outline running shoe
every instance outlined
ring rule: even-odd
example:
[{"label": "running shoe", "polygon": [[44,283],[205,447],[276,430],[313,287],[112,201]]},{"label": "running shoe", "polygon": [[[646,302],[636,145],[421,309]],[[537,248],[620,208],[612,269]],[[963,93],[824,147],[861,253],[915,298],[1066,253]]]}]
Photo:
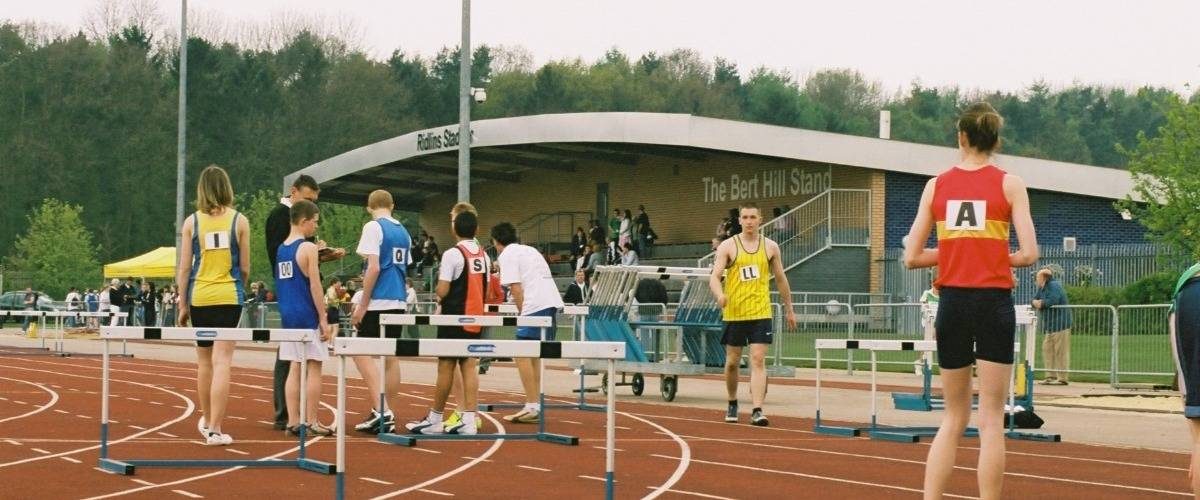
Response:
[{"label": "running shoe", "polygon": [[394,421],[394,416],[390,411],[382,415],[374,410],[372,410],[366,419],[355,426],[355,431],[365,432],[373,434],[384,433],[389,433],[393,432],[395,428]]},{"label": "running shoe", "polygon": [[209,434],[206,425],[205,417],[201,416],[198,421],[197,428],[203,440],[207,438]]},{"label": "running shoe", "polygon": [[440,421],[430,421],[428,417],[418,421],[409,422],[404,426],[411,434],[424,434],[428,435],[435,434],[442,434],[444,429],[444,424]]},{"label": "running shoe", "polygon": [[307,424],[307,434],[315,436],[331,436],[335,434],[336,429],[332,427],[321,425],[323,424],[317,423]]},{"label": "running shoe", "polygon": [[736,401],[729,404],[723,421],[730,423],[734,423],[738,422],[738,405]]},{"label": "running shoe", "polygon": [[752,413],[750,421],[752,425],[759,426],[769,426],[769,421],[763,413],[761,409],[755,409]]},{"label": "running shoe", "polygon": [[206,438],[205,444],[208,446],[225,446],[233,444],[233,439],[230,435],[216,432],[209,432]]},{"label": "running shoe", "polygon": [[[444,427],[448,429],[458,424],[462,421],[462,413],[456,409],[444,422]],[[480,418],[476,418],[475,425],[476,429],[478,430],[482,428],[482,422]]]},{"label": "running shoe", "polygon": [[506,420],[515,423],[538,423],[540,420],[540,412],[528,410],[523,408],[522,410],[514,414],[503,417]]},{"label": "running shoe", "polygon": [[445,434],[465,435],[476,435],[478,431],[479,422],[477,421],[475,426],[471,426],[467,425],[461,419],[454,424],[445,426],[444,431]]}]

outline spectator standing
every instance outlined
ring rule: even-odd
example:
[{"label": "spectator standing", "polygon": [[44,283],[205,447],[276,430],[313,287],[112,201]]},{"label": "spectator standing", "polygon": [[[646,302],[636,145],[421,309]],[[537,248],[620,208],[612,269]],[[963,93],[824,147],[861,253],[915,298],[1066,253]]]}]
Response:
[{"label": "spectator standing", "polygon": [[153,283],[143,282],[141,294],[139,298],[142,306],[142,321],[144,326],[155,326],[157,322],[157,314],[156,307],[158,302],[156,289]]},{"label": "spectator standing", "polygon": [[[81,312],[82,298],[76,287],[71,287],[65,299],[67,311],[72,312]],[[67,327],[72,328],[77,327],[76,317],[68,317],[66,320]]]},{"label": "spectator standing", "polygon": [[[111,302],[111,296],[113,288],[113,285],[109,284],[103,284],[98,296],[98,310],[102,312],[115,312]],[[115,317],[110,320],[110,325],[116,325],[116,319]],[[97,326],[103,321],[98,318],[97,321]],[[113,283],[117,282],[114,278]]]},{"label": "spectator standing", "polygon": [[635,233],[637,237],[635,241],[635,249],[640,256],[649,257],[650,249],[654,238],[651,237],[653,234],[650,223],[650,219],[643,204],[638,206],[639,213],[635,220]]},{"label": "spectator standing", "polygon": [[440,250],[435,240],[435,236],[429,235],[422,246],[423,258],[422,267],[432,267],[436,266],[437,259],[440,254]]},{"label": "spectator standing", "polygon": [[[110,311],[116,313],[125,311],[125,304],[127,300],[123,285],[119,279],[113,278],[110,283],[109,291]],[[111,323],[112,327],[122,324],[127,324],[128,318],[120,318],[113,316]]]},{"label": "spectator standing", "polygon": [[332,330],[331,337],[337,337],[340,324],[342,298],[346,293],[339,278],[333,278],[325,292],[324,298],[327,320],[328,324]]},{"label": "spectator standing", "polygon": [[1067,385],[1070,356],[1070,336],[1073,318],[1070,309],[1053,306],[1069,305],[1066,293],[1060,283],[1054,279],[1053,272],[1047,268],[1042,268],[1035,276],[1037,291],[1031,305],[1039,311],[1044,328],[1043,353],[1046,375],[1042,385]]},{"label": "spectator standing", "polygon": [[620,220],[618,244],[618,248],[622,248],[627,244],[632,243],[633,222],[630,210],[625,210]]},{"label": "spectator standing", "polygon": [[608,235],[610,235],[612,239],[616,239],[619,237],[621,221],[621,212],[617,209],[613,209],[612,214],[608,221]]},{"label": "spectator standing", "polygon": [[604,228],[601,224],[599,219],[593,219],[590,224],[589,233],[589,240],[588,244],[590,247],[592,243],[602,243],[606,241],[607,235]]},{"label": "spectator standing", "polygon": [[[31,287],[27,287],[23,299],[23,309],[26,311],[31,311],[36,309],[37,293],[33,292]],[[30,321],[31,316],[23,316],[22,332],[27,332],[31,319]]]},{"label": "spectator standing", "polygon": [[587,236],[582,227],[578,227],[572,237],[571,244],[572,265],[577,269],[581,267],[581,264],[579,264],[578,259],[586,253],[587,243]]}]

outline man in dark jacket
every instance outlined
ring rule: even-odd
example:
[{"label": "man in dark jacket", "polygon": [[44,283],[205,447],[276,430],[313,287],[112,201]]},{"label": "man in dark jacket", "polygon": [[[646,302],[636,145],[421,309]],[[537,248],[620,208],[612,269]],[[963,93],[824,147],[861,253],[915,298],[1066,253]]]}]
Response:
[{"label": "man in dark jacket", "polygon": [[563,302],[567,304],[580,304],[584,303],[590,294],[588,291],[588,286],[586,282],[586,272],[581,268],[575,272],[575,281],[569,284],[564,295]]},{"label": "man in dark jacket", "polygon": [[1068,385],[1068,377],[1072,315],[1070,309],[1056,306],[1065,306],[1069,304],[1063,287],[1053,276],[1053,272],[1047,268],[1042,268],[1036,276],[1037,291],[1031,305],[1040,312],[1040,320],[1045,332],[1043,347],[1044,364],[1046,368],[1046,377],[1042,383],[1048,385]]}]

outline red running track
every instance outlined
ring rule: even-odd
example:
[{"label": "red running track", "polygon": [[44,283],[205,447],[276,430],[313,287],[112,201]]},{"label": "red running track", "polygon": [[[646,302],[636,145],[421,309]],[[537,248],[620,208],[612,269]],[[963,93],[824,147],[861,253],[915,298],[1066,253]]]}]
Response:
[{"label": "red running track", "polygon": [[[616,492],[619,498],[869,498],[919,498],[926,446],[813,434],[811,419],[772,416],[771,428],[721,423],[723,412],[662,404],[620,402],[617,408]],[[298,498],[330,498],[334,490],[334,477],[291,469],[190,469],[139,468],[134,476],[113,475],[96,469],[98,454],[100,359],[91,357],[4,356],[0,364],[0,498]],[[524,441],[483,441],[423,442],[412,448],[384,445],[363,434],[348,438],[347,498],[374,498],[405,494],[431,498],[600,498],[604,490],[603,412],[550,410],[547,431],[580,436],[579,447]],[[156,361],[117,359],[112,361],[110,456],[117,459],[180,458],[239,459],[294,458],[297,442],[270,428],[270,372],[236,368],[225,430],[237,439],[232,447],[207,447],[199,444],[192,365]],[[1076,444],[1008,441],[1006,496],[1036,498],[1163,498],[1189,496],[1185,454]],[[965,439],[948,493],[959,498],[977,497],[974,466],[977,440]],[[407,384],[395,409],[400,420],[420,417],[426,411],[429,386]],[[310,439],[309,454],[319,460],[334,462],[333,439]],[[361,411],[365,405],[366,389],[351,379],[348,391],[350,410]],[[495,432],[499,423],[509,432],[531,432],[531,428],[489,416],[483,432]],[[516,399],[512,393],[484,393],[480,399],[491,402]],[[334,403],[335,380],[326,377],[323,402]],[[323,410],[323,422],[331,420],[329,410]],[[353,423],[363,415],[347,416]]]}]

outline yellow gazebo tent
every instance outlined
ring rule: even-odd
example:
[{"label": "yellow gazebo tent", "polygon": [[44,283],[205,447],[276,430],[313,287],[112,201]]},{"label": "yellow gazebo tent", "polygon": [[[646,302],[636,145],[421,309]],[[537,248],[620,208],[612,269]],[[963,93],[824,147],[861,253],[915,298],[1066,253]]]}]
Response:
[{"label": "yellow gazebo tent", "polygon": [[128,277],[151,278],[173,278],[175,271],[176,249],[172,247],[160,247],[147,253],[114,263],[104,265],[103,272],[105,278],[123,278]]}]

